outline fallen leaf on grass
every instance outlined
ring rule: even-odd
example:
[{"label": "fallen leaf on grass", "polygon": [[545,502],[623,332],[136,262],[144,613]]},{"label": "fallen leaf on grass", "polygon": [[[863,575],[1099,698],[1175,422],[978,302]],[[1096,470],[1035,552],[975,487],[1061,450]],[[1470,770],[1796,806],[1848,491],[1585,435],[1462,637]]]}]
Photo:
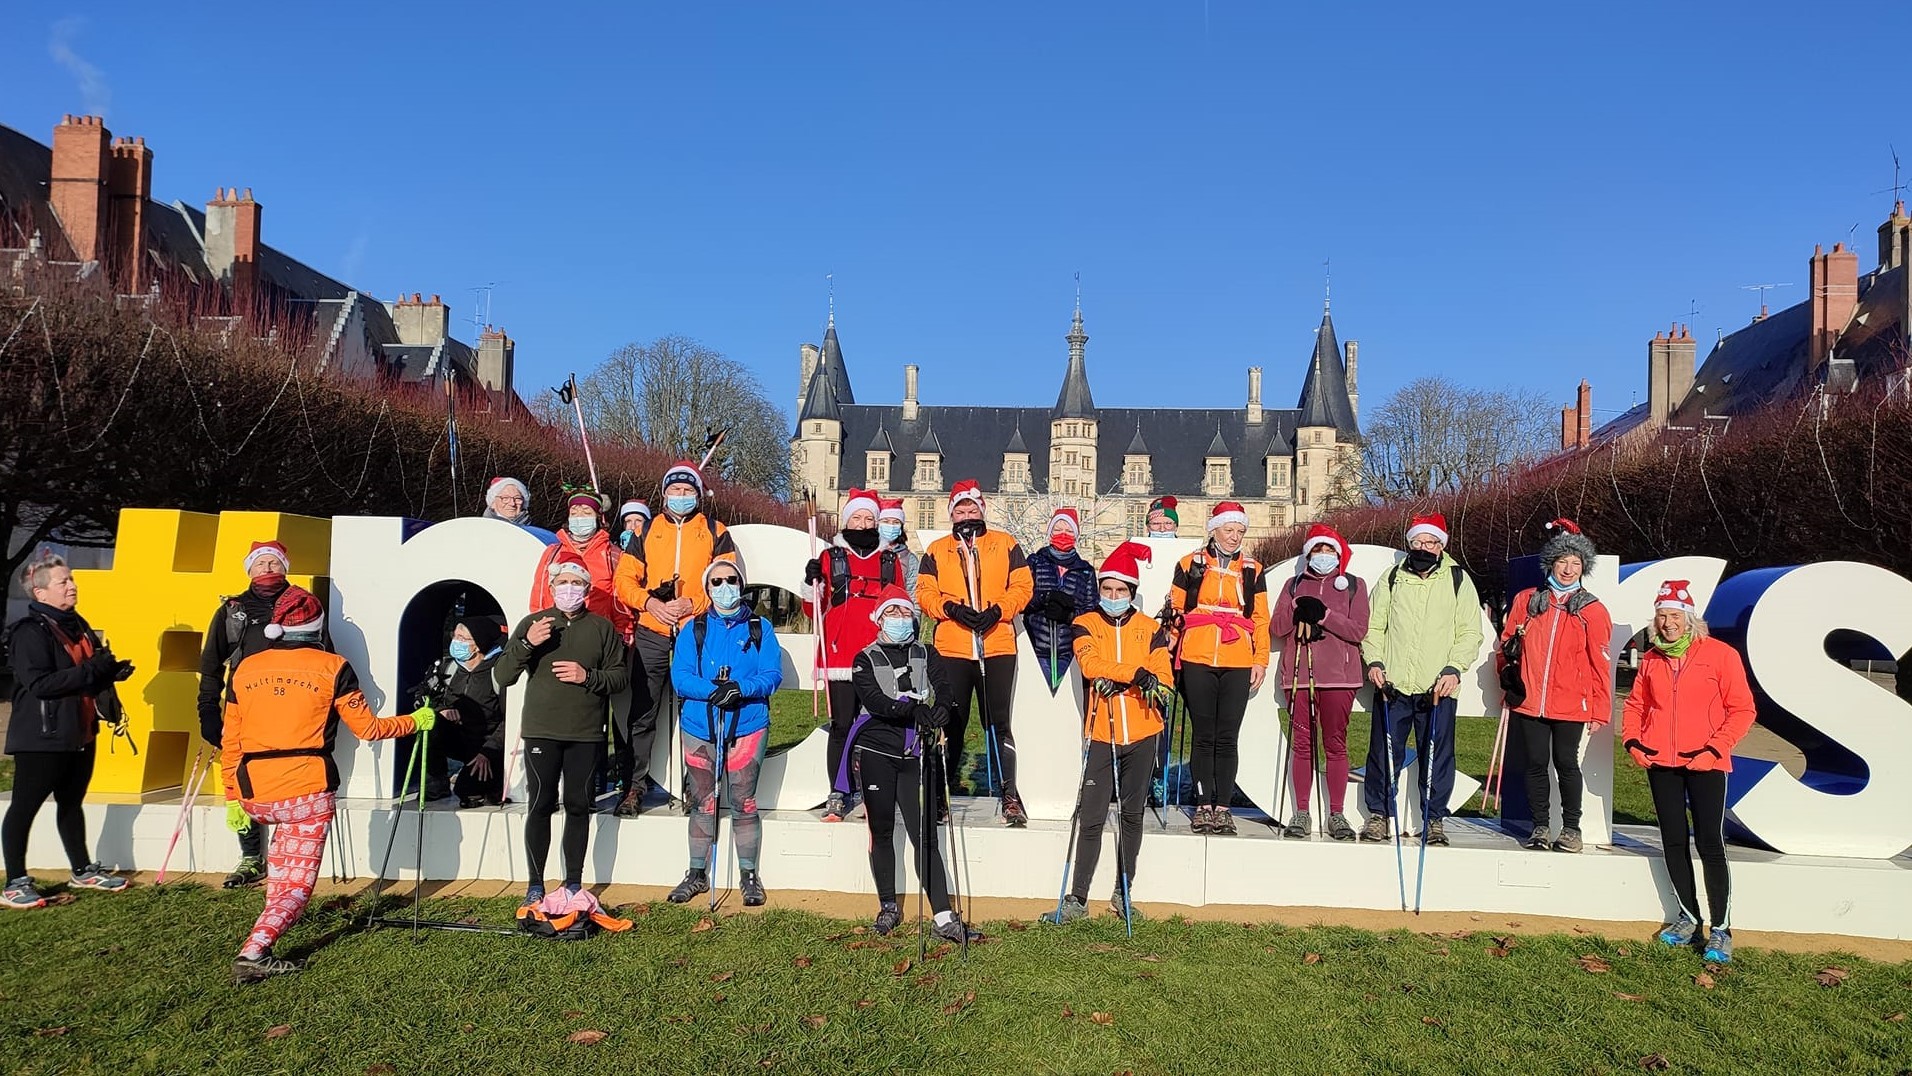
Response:
[{"label": "fallen leaf on grass", "polygon": [[935,960],[939,960],[953,952],[955,948],[954,944],[945,942],[928,951],[928,959]]},{"label": "fallen leaf on grass", "polygon": [[1450,949],[1446,946],[1441,946],[1429,951],[1429,955],[1444,957],[1450,955]]},{"label": "fallen leaf on grass", "polygon": [[940,983],[942,976],[936,973],[923,973],[913,980],[913,985],[923,988],[931,988]]},{"label": "fallen leaf on grass", "polygon": [[281,1038],[289,1034],[292,1030],[292,1025],[282,1024],[273,1026],[265,1032],[263,1037],[267,1040],[271,1040]]},{"label": "fallen leaf on grass", "polygon": [[1593,933],[1590,929],[1576,925],[1571,928],[1574,933],[1585,935]]},{"label": "fallen leaf on grass", "polygon": [[1693,980],[1695,984],[1705,989],[1711,990],[1715,987],[1716,981],[1710,973],[1703,971],[1694,976]]},{"label": "fallen leaf on grass", "polygon": [[960,998],[943,1007],[943,1015],[953,1015],[961,1011],[974,1002],[977,994],[973,990],[967,992]]},{"label": "fallen leaf on grass", "polygon": [[1424,1025],[1432,1027],[1440,1027],[1444,1026],[1443,1021],[1433,1016],[1422,1016],[1421,1021]]},{"label": "fallen leaf on grass", "polygon": [[836,942],[841,941],[851,936],[852,932],[847,931],[827,936],[824,940],[827,942]]},{"label": "fallen leaf on grass", "polygon": [[907,973],[913,967],[913,963],[909,958],[905,958],[898,961],[892,966],[892,975],[899,977]]},{"label": "fallen leaf on grass", "polygon": [[1515,936],[1491,937],[1495,946],[1504,949],[1512,949],[1518,945],[1518,940]]},{"label": "fallen leaf on grass", "polygon": [[1108,943],[1094,943],[1087,948],[1090,953],[1104,954],[1115,951],[1116,946]]},{"label": "fallen leaf on grass", "polygon": [[722,1004],[727,1000],[727,996],[722,993],[718,993],[712,996],[712,1004]]},{"label": "fallen leaf on grass", "polygon": [[476,1025],[473,1023],[466,1023],[461,1026],[461,1031],[467,1033],[476,1030]]},{"label": "fallen leaf on grass", "polygon": [[39,1028],[34,1031],[34,1035],[38,1037],[58,1037],[66,1035],[70,1029],[65,1026]]},{"label": "fallen leaf on grass", "polygon": [[1658,1052],[1641,1057],[1638,1063],[1640,1068],[1647,1071],[1664,1071],[1670,1068],[1670,1061]]},{"label": "fallen leaf on grass", "polygon": [[1312,966],[1320,963],[1322,958],[1319,953],[1310,952],[1303,955],[1302,963],[1306,966]]},{"label": "fallen leaf on grass", "polygon": [[396,1076],[396,1068],[389,1064],[379,1063],[367,1067],[365,1071],[365,1076]]},{"label": "fallen leaf on grass", "polygon": [[1591,973],[1599,974],[1611,971],[1611,965],[1605,960],[1594,954],[1586,954],[1577,959],[1576,963],[1584,970]]},{"label": "fallen leaf on grass", "polygon": [[1834,967],[1828,967],[1816,973],[1815,979],[1822,987],[1835,987],[1840,985],[1848,978],[1850,973],[1845,969]]},{"label": "fallen leaf on grass", "polygon": [[710,916],[703,916],[692,928],[690,933],[699,933],[711,930],[715,927],[715,922]]},{"label": "fallen leaf on grass", "polygon": [[1153,954],[1146,954],[1139,957],[1138,959],[1145,962],[1155,963],[1159,963],[1163,960],[1159,955]]},{"label": "fallen leaf on grass", "polygon": [[1061,1016],[1066,1019],[1073,1018],[1075,1014],[1071,1006],[1064,1004],[1061,1009]]},{"label": "fallen leaf on grass", "polygon": [[608,1033],[601,1030],[591,1029],[575,1031],[567,1037],[567,1042],[584,1045],[592,1045],[600,1042],[607,1037]]},{"label": "fallen leaf on grass", "polygon": [[856,926],[849,932],[854,935],[862,935],[868,933],[868,928],[864,926]]},{"label": "fallen leaf on grass", "polygon": [[1029,925],[1017,919],[1012,919],[1005,923],[1006,929],[1017,932],[1022,932],[1029,929]]},{"label": "fallen leaf on grass", "polygon": [[1624,958],[1629,956],[1629,949],[1622,947],[1616,950],[1617,956]]},{"label": "fallen leaf on grass", "polygon": [[1646,1000],[1644,996],[1615,991],[1615,997],[1621,1000],[1632,1001],[1642,1001]]},{"label": "fallen leaf on grass", "polygon": [[855,1003],[856,1009],[866,1009],[875,1005],[874,999],[866,997],[858,999]]},{"label": "fallen leaf on grass", "polygon": [[1511,948],[1504,946],[1494,946],[1487,949],[1491,955],[1497,958],[1505,958],[1509,956],[1511,952]]},{"label": "fallen leaf on grass", "polygon": [[665,1017],[666,1022],[687,1024],[694,1022],[694,1017],[689,1014],[672,1014]]},{"label": "fallen leaf on grass", "polygon": [[725,972],[716,973],[710,976],[710,981],[720,983],[730,981],[734,976],[734,971],[723,971]]},{"label": "fallen leaf on grass", "polygon": [[1523,926],[1522,921],[1510,921],[1506,924],[1512,928],[1519,928]]},{"label": "fallen leaf on grass", "polygon": [[1152,971],[1143,971],[1136,974],[1136,979],[1140,981],[1151,981],[1157,979],[1157,974]]},{"label": "fallen leaf on grass", "polygon": [[585,1015],[581,1010],[565,1010],[561,1015],[561,1019],[568,1021],[579,1019]]},{"label": "fallen leaf on grass", "polygon": [[813,1029],[821,1028],[827,1024],[827,1016],[820,1014],[812,1014],[802,1017],[802,1022],[807,1026]]},{"label": "fallen leaf on grass", "polygon": [[809,968],[813,962],[812,958],[805,956],[798,956],[794,961],[794,966],[800,969]]},{"label": "fallen leaf on grass", "polygon": [[1114,1019],[1112,1014],[1107,1012],[1092,1012],[1091,1019],[1094,1023],[1105,1026],[1112,1026]]},{"label": "fallen leaf on grass", "polygon": [[1398,988],[1403,994],[1411,994],[1416,988],[1415,984],[1409,983],[1401,983]]},{"label": "fallen leaf on grass", "polygon": [[673,967],[682,968],[686,966],[688,962],[688,957],[677,957],[670,960],[669,962]]},{"label": "fallen leaf on grass", "polygon": [[887,940],[880,939],[866,939],[848,943],[845,948],[849,950],[874,949],[881,949],[885,950],[894,948],[894,944]]},{"label": "fallen leaf on grass", "polygon": [[1907,1015],[1903,1010],[1881,1018],[1886,1022],[1895,1023],[1905,1022]]}]

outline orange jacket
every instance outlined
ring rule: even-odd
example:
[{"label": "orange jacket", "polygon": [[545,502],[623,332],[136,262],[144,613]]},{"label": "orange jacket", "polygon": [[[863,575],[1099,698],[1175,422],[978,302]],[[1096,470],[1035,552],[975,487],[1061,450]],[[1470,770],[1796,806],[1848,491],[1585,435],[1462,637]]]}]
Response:
[{"label": "orange jacket", "polygon": [[[1265,567],[1244,552],[1223,566],[1212,545],[1183,557],[1174,571],[1169,607],[1185,617],[1179,644],[1180,661],[1218,668],[1247,668],[1268,665],[1270,650],[1270,619]],[[1189,587],[1196,577],[1195,564],[1201,564],[1195,599],[1190,601]]]},{"label": "orange jacket", "polygon": [[[1530,601],[1537,588],[1528,588],[1514,597],[1501,637],[1502,645],[1525,627],[1519,668],[1527,696],[1515,712],[1542,718],[1588,722],[1598,726],[1610,723],[1612,707],[1611,617],[1603,603],[1593,599],[1573,614],[1547,594],[1547,603],[1539,616],[1529,616]],[[1506,664],[1500,648],[1495,649],[1496,671]]]},{"label": "orange jacket", "polygon": [[1128,746],[1164,730],[1164,715],[1147,701],[1140,689],[1132,686],[1118,695],[1102,698],[1089,685],[1099,677],[1129,685],[1144,668],[1164,684],[1173,686],[1173,668],[1165,634],[1154,618],[1132,611],[1118,623],[1098,609],[1082,615],[1074,621],[1074,652],[1084,677],[1086,706],[1085,735],[1097,742]]},{"label": "orange jacket", "polygon": [[1020,546],[1007,532],[991,529],[976,540],[976,574],[979,597],[970,601],[967,557],[955,535],[947,535],[930,544],[920,561],[915,598],[920,609],[936,621],[934,641],[939,654],[951,659],[975,660],[975,634],[958,622],[947,619],[945,604],[950,602],[981,610],[995,604],[1001,611],[1001,619],[983,634],[983,656],[1014,655],[1016,648],[1013,618],[1025,608],[1033,593],[1033,579]]},{"label": "orange jacket", "polygon": [[661,635],[670,635],[673,629],[644,608],[653,590],[675,580],[675,596],[689,599],[693,605],[684,622],[708,608],[710,602],[702,584],[705,571],[715,559],[737,561],[737,548],[725,525],[696,510],[679,523],[661,511],[647,523],[641,537],[617,563],[614,586],[616,598],[636,614],[636,625]]},{"label": "orange jacket", "polygon": [[1638,765],[1731,772],[1732,749],[1749,730],[1756,717],[1755,703],[1741,656],[1732,646],[1710,636],[1693,640],[1683,660],[1675,661],[1649,645],[1642,653],[1639,671],[1623,709],[1623,744],[1641,744],[1627,748]]},{"label": "orange jacket", "polygon": [[411,717],[380,718],[373,714],[362,693],[353,669],[343,657],[312,646],[276,646],[244,658],[231,675],[232,701],[223,717],[222,772],[227,799],[270,803],[337,788],[338,778],[333,749],[340,718],[363,741],[411,735],[416,729]]},{"label": "orange jacket", "polygon": [[600,528],[580,547],[566,530],[559,533],[558,542],[546,548],[539,561],[529,599],[529,608],[535,611],[554,607],[548,570],[561,548],[578,555],[591,573],[590,587],[586,597],[586,609],[612,622],[626,643],[631,640],[633,621],[632,609],[619,599],[614,586],[614,579],[624,558],[605,530]]}]

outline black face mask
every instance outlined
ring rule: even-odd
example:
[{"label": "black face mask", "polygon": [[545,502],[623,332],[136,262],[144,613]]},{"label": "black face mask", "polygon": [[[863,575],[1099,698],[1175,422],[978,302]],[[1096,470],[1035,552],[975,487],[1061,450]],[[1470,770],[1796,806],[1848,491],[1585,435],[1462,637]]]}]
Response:
[{"label": "black face mask", "polygon": [[953,532],[958,538],[972,542],[984,534],[987,529],[986,521],[979,519],[971,519],[956,522],[953,527]]},{"label": "black face mask", "polygon": [[1409,551],[1405,559],[1404,563],[1408,570],[1418,575],[1425,575],[1433,570],[1438,564],[1440,560],[1440,554],[1417,548]]},{"label": "black face mask", "polygon": [[845,529],[841,535],[846,545],[859,554],[867,555],[875,551],[879,543],[879,534],[874,528]]}]

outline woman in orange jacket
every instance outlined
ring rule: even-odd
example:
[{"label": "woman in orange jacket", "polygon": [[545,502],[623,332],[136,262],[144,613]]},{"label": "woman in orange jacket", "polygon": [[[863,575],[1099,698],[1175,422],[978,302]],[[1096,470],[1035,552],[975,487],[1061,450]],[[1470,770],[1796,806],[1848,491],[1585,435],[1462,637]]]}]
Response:
[{"label": "woman in orange jacket", "polygon": [[[1571,521],[1562,519],[1551,524],[1558,532],[1542,548],[1540,559],[1547,581],[1514,596],[1496,655],[1497,666],[1505,670],[1507,641],[1519,637],[1519,671],[1525,697],[1511,707],[1515,729],[1526,751],[1526,784],[1533,825],[1525,846],[1530,849],[1577,853],[1582,850],[1581,822],[1583,786],[1580,764],[1585,728],[1605,726],[1611,719],[1612,696],[1611,617],[1605,606],[1583,585],[1594,566],[1596,549]],[[1562,825],[1558,838],[1550,841],[1550,758],[1560,786]]]},{"label": "woman in orange jacket", "polygon": [[1113,915],[1140,919],[1129,899],[1165,709],[1172,698],[1172,662],[1164,632],[1154,619],[1138,611],[1139,565],[1151,560],[1148,546],[1126,541],[1109,555],[1097,572],[1099,607],[1074,620],[1072,648],[1085,680],[1086,721],[1084,770],[1076,811],[1079,826],[1070,891],[1044,921],[1061,924],[1085,917],[1110,799],[1115,799],[1119,816],[1117,839],[1118,877],[1109,906]]},{"label": "woman in orange jacket", "polygon": [[338,776],[333,745],[340,719],[361,739],[387,739],[429,731],[435,723],[434,711],[425,706],[407,717],[375,717],[347,660],[321,648],[324,615],[315,597],[296,586],[283,592],[265,632],[274,644],[244,659],[233,672],[222,735],[222,774],[229,828],[240,831],[254,821],[271,824],[265,906],[234,963],[234,981],[243,984],[301,970],[301,965],[271,956],[272,944],[299,917],[310,898],[333,817]]},{"label": "woman in orange jacket", "polygon": [[1728,773],[1732,770],[1732,750],[1756,719],[1755,703],[1742,659],[1736,649],[1710,636],[1696,606],[1687,580],[1664,581],[1655,600],[1655,615],[1638,673],[1623,710],[1623,742],[1633,759],[1646,769],[1661,832],[1665,864],[1680,908],[1677,917],[1659,933],[1659,940],[1671,946],[1691,946],[1701,923],[1688,837],[1688,813],[1704,871],[1712,923],[1704,951],[1707,962],[1723,963],[1731,959],[1730,883],[1723,831]]},{"label": "woman in orange jacket", "polygon": [[1260,688],[1269,662],[1270,616],[1264,567],[1243,550],[1248,515],[1240,504],[1226,500],[1215,505],[1208,522],[1208,546],[1183,558],[1175,569],[1170,599],[1170,612],[1180,620],[1178,651],[1182,691],[1194,730],[1190,763],[1195,785],[1191,830],[1198,834],[1233,835],[1237,829],[1230,810],[1239,766],[1238,739],[1249,696]]}]

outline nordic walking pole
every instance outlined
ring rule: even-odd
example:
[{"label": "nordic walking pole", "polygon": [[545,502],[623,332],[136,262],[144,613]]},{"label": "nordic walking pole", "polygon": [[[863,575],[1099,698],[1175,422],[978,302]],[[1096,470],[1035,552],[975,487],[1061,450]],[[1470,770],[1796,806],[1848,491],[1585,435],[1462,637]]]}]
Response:
[{"label": "nordic walking pole", "polygon": [[[1111,713],[1110,748],[1116,812],[1114,841],[1127,937],[1133,938],[1133,925],[1129,873],[1123,854],[1122,828],[1123,824],[1123,788],[1113,718]],[[1124,706],[1122,738],[1126,741],[1128,737],[1126,710]]]},{"label": "nordic walking pole", "polygon": [[416,857],[412,927],[412,942],[417,944],[421,913],[422,888],[424,879],[423,870],[426,778],[424,772],[428,752],[429,730],[421,730],[415,748],[415,756],[418,760],[416,815]]},{"label": "nordic walking pole", "polygon": [[1388,696],[1392,692],[1385,687],[1376,691],[1375,696],[1382,704],[1376,712],[1383,734],[1388,779],[1387,783],[1388,797],[1387,816],[1392,824],[1397,862],[1397,879],[1399,883],[1401,911],[1407,911],[1404,859],[1400,819],[1398,809],[1398,771],[1396,767]]},{"label": "nordic walking pole", "polygon": [[1505,750],[1511,711],[1504,702],[1494,745],[1490,754],[1489,766],[1482,792],[1482,810],[1490,810],[1490,800],[1497,802],[1503,801],[1500,792],[1505,762]]},{"label": "nordic walking pole", "polygon": [[[394,817],[387,847],[372,887],[371,914],[375,916],[392,855],[395,849],[397,833],[405,798],[402,791],[393,803]],[[409,785],[414,771],[421,765],[420,742],[415,736],[412,752],[400,785],[401,789]]]},{"label": "nordic walking pole", "polygon": [[[1080,823],[1084,794],[1083,783],[1086,779],[1086,769],[1093,739],[1085,722],[1081,765],[1079,771],[1077,800],[1071,816],[1056,912],[1058,922],[1072,871],[1074,850]],[[1085,703],[1089,713],[1093,715],[1095,695],[1092,685],[1085,683]]]},{"label": "nordic walking pole", "polygon": [[927,952],[927,919],[924,913],[932,841],[937,828],[935,820],[929,812],[936,806],[929,790],[930,775],[929,762],[929,740],[919,728],[916,738],[919,757],[918,797],[919,801],[918,832],[914,847],[917,854],[919,965],[925,960]]},{"label": "nordic walking pole", "polygon": [[[966,962],[969,945],[968,936],[971,910],[964,901],[963,875],[967,869],[966,863],[962,863],[963,870],[955,869],[964,857],[959,853],[951,857],[952,906],[958,910],[958,917],[962,924],[962,953]],[[938,758],[946,757],[946,732],[937,730]],[[956,831],[960,824],[952,810],[951,821],[952,832]],[[947,775],[945,771],[939,775],[943,787],[947,788]]]},{"label": "nordic walking pole", "polygon": [[1422,897],[1429,830],[1433,822],[1431,815],[1432,801],[1430,789],[1432,773],[1433,744],[1438,740],[1438,713],[1439,705],[1438,700],[1428,714],[1428,744],[1417,752],[1419,756],[1417,770],[1421,786],[1422,831],[1417,866],[1417,880],[1414,903],[1414,913],[1418,916],[1421,911]]},{"label": "nordic walking pole", "polygon": [[[823,623],[830,593],[828,576],[818,582],[814,600],[816,614],[813,628],[815,635],[812,670],[813,688],[813,721],[820,720],[823,714],[822,700],[826,675],[824,668],[824,654],[825,640]],[[817,559],[820,567],[822,553],[818,531],[817,509],[814,492],[806,488],[805,493],[809,515],[808,532],[813,559]]]},{"label": "nordic walking pole", "polygon": [[178,818],[161,863],[155,884],[164,884],[171,855],[190,817],[190,811],[200,792],[206,777],[210,770],[210,765],[206,765],[204,748],[195,752],[194,766],[188,781],[189,791],[182,801]]},{"label": "nordic walking pole", "polygon": [[[1291,678],[1287,699],[1288,719],[1283,742],[1284,759],[1278,767],[1276,797],[1273,807],[1273,819],[1277,828],[1281,828],[1283,816],[1287,809],[1287,785],[1295,754],[1294,731],[1299,689],[1301,642],[1297,634],[1291,657]],[[1283,733],[1280,723],[1278,710],[1278,733]]]},{"label": "nordic walking pole", "polygon": [[[996,775],[1000,773],[1000,759],[996,753],[991,717],[984,641],[982,632],[972,630],[973,649],[978,668],[979,706],[985,731],[986,769],[992,792],[997,797],[997,816],[1002,817],[1004,810],[1004,789],[995,788]],[[963,558],[970,608],[980,612],[980,586],[978,553],[973,539],[960,539],[961,547],[965,554]]]},{"label": "nordic walking pole", "polygon": [[[1326,745],[1322,738],[1322,728],[1318,703],[1318,694],[1312,666],[1312,645],[1306,651],[1307,664],[1308,698],[1310,706],[1311,754],[1311,765],[1315,774],[1314,796],[1327,796]],[[1317,811],[1316,832],[1323,836],[1327,835],[1327,816],[1329,812]]]},{"label": "nordic walking pole", "polygon": [[[711,704],[705,701],[707,720],[715,737],[716,747],[716,757],[713,762],[713,831],[711,853],[713,860],[721,857],[721,830],[724,782],[727,776],[727,750],[725,742],[725,729]],[[712,883],[710,887],[709,910],[715,911],[718,898],[718,887]],[[729,678],[730,666],[719,667],[717,679],[721,681]],[[710,862],[711,876],[714,884],[718,873],[716,862]],[[693,804],[693,812],[700,808],[702,804]]]}]

